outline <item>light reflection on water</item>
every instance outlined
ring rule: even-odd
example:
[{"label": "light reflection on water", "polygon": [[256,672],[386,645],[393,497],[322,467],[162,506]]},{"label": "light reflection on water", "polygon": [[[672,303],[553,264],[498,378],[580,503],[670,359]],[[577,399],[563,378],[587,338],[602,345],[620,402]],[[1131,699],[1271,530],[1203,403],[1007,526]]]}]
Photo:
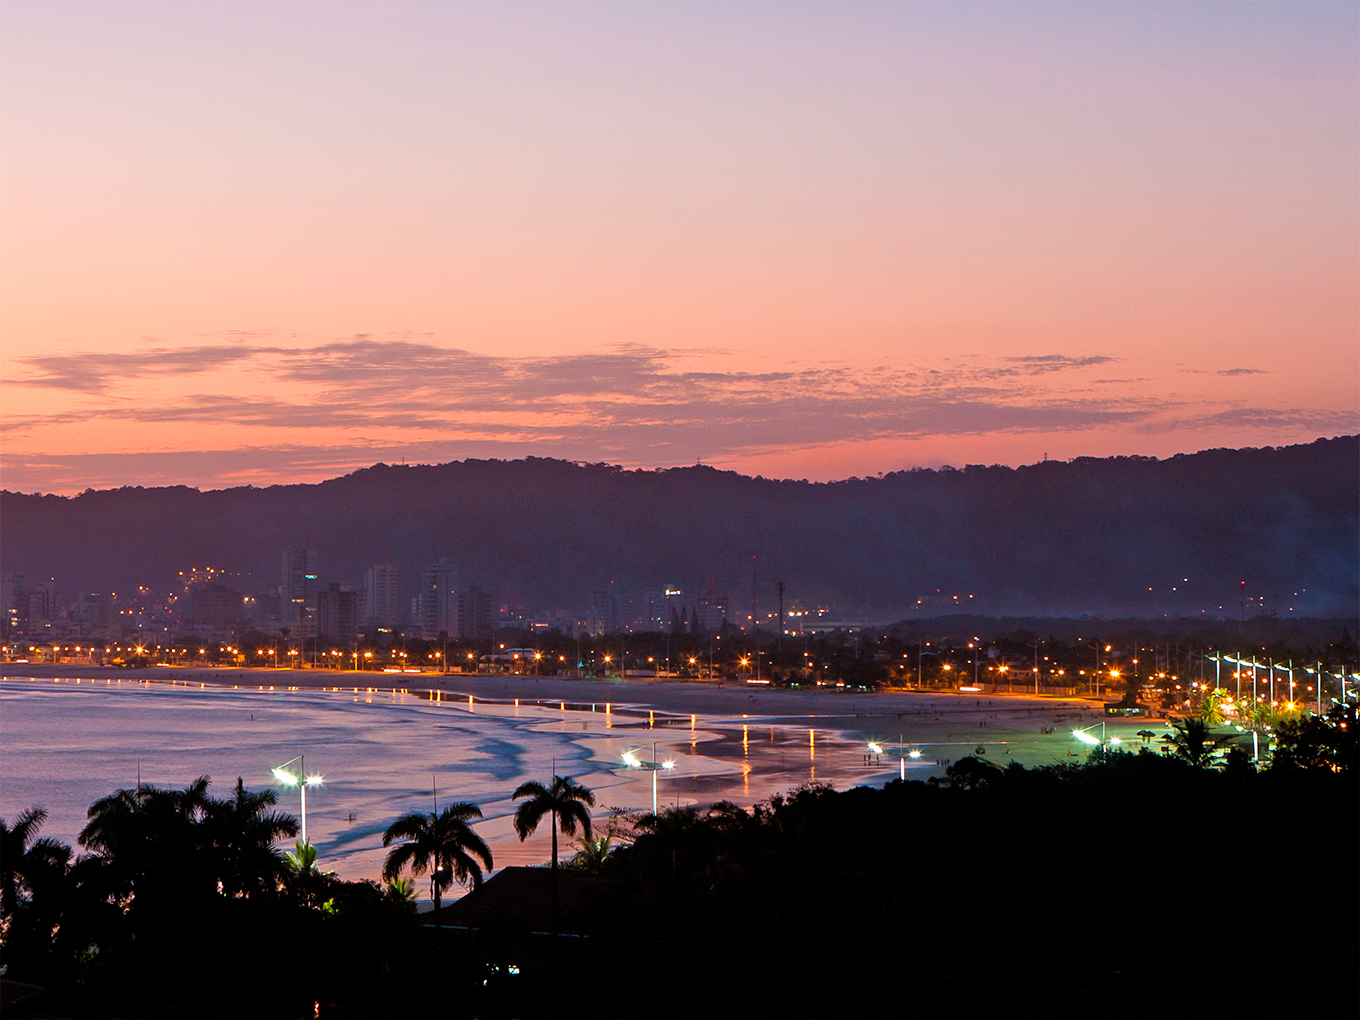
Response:
[{"label": "light reflection on water", "polygon": [[651,801],[650,776],[620,769],[620,754],[656,740],[660,757],[677,759],[677,767],[662,779],[662,803],[709,802],[726,797],[745,803],[817,776],[786,747],[776,747],[772,726],[760,782],[753,784],[751,763],[704,753],[722,744],[725,726],[736,742],[739,721],[676,716],[613,704],[495,702],[459,695],[340,689],[237,689],[133,680],[66,679],[0,679],[0,721],[4,734],[0,813],[8,818],[29,805],[42,804],[50,812],[43,833],[72,843],[82,826],[88,804],[114,790],[142,782],[180,787],[200,775],[211,775],[214,794],[225,797],[239,775],[250,788],[278,787],[281,808],[297,814],[297,794],[275,785],[269,768],[303,753],[309,774],[324,775],[324,785],[308,793],[308,831],[326,867],[347,878],[377,877],[382,865],[381,833],[395,817],[410,810],[430,811],[436,788],[440,804],[464,799],[480,806],[486,818],[477,827],[491,847],[498,866],[541,863],[547,855],[547,837],[521,844],[510,827],[512,790],[527,778],[546,779],[554,768],[595,790],[598,806],[648,809]]},{"label": "light reflection on water", "polygon": [[[93,800],[137,782],[182,786],[202,774],[213,776],[213,793],[225,797],[239,775],[255,790],[275,785],[269,768],[305,753],[309,774],[322,774],[326,783],[308,794],[308,830],[325,867],[349,879],[378,877],[382,867],[381,833],[402,812],[431,810],[436,787],[440,804],[471,800],[486,816],[476,827],[493,850],[496,866],[544,863],[549,852],[546,829],[522,844],[511,830],[512,790],[526,779],[547,780],[554,768],[595,790],[598,820],[611,807],[650,810],[651,774],[621,768],[621,753],[657,744],[656,758],[677,763],[660,778],[659,801],[664,805],[732,800],[743,806],[816,779],[839,787],[940,774],[936,762],[979,752],[998,763],[1047,764],[1087,753],[1071,737],[1072,704],[1011,699],[995,704],[924,694],[876,712],[849,714],[840,700],[823,703],[842,715],[674,715],[626,704],[486,700],[458,692],[394,692],[369,689],[228,688],[141,680],[0,678],[0,814],[7,818],[36,803],[50,811],[43,833],[73,843]],[[866,740],[924,748],[920,762],[866,754]],[[1110,720],[1109,731],[1135,747],[1144,726],[1165,727],[1140,720]],[[280,808],[298,813],[297,792],[280,789]],[[1099,720],[1098,707],[1087,705],[1080,726]]]}]

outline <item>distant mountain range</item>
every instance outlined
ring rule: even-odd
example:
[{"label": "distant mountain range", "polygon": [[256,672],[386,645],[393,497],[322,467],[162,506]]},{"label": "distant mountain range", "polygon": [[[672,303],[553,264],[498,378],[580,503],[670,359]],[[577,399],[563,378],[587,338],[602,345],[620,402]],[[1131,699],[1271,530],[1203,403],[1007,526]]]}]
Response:
[{"label": "distant mountain range", "polygon": [[65,600],[80,592],[125,591],[137,585],[170,592],[183,571],[209,565],[242,574],[241,589],[262,591],[278,585],[280,552],[287,544],[317,549],[321,580],[360,584],[367,565],[395,563],[404,594],[411,594],[425,565],[443,555],[456,560],[463,578],[521,595],[532,610],[581,607],[599,589],[638,592],[674,587],[730,592],[735,616],[747,614],[753,595],[764,611],[774,607],[776,580],[785,581],[785,606],[831,607],[833,614],[883,621],[960,612],[1049,616],[1236,616],[1256,614],[1353,616],[1360,600],[1360,436],[1345,436],[1292,447],[1211,451],[1168,458],[1087,458],[1025,466],[905,471],[829,483],[771,480],[701,466],[644,472],[546,459],[466,461],[430,466],[376,466],[318,484],[215,490],[127,487],[67,497],[0,492],[0,570],[55,580]]}]

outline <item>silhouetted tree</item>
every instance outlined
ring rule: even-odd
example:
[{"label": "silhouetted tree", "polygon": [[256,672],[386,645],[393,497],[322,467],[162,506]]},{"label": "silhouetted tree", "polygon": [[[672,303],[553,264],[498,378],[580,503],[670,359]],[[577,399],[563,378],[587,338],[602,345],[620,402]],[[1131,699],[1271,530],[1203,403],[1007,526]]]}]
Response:
[{"label": "silhouetted tree", "polygon": [[216,893],[217,878],[211,865],[211,838],[200,823],[207,813],[209,777],[203,776],[181,790],[143,785],[134,790],[122,789],[97,801],[89,808],[87,822],[77,841],[103,861],[113,896],[126,903],[137,917],[183,911]]},{"label": "silhouetted tree", "polygon": [[1360,758],[1360,736],[1357,732],[1355,708],[1336,706],[1328,717],[1309,716],[1288,719],[1280,723],[1275,733],[1275,747],[1272,755],[1271,768],[1284,770],[1307,769],[1348,772],[1355,768]]},{"label": "silhouetted tree", "polygon": [[38,871],[46,871],[59,862],[63,865],[70,854],[70,848],[51,838],[37,836],[47,817],[46,809],[34,806],[20,813],[12,824],[0,819],[0,911],[5,919],[11,918],[17,911],[22,893],[31,883]]},{"label": "silhouetted tree", "polygon": [[1170,746],[1175,756],[1196,767],[1205,767],[1211,764],[1216,753],[1233,740],[1233,736],[1228,735],[1216,736],[1201,718],[1191,717],[1173,723],[1173,733],[1165,735],[1160,739]]},{"label": "silhouetted tree", "polygon": [[285,873],[285,859],[276,844],[283,838],[297,836],[298,822],[293,815],[269,810],[277,803],[277,794],[272,789],[254,793],[246,790],[240,777],[230,799],[220,800],[209,799],[205,806],[204,819],[215,857],[217,877],[226,896],[249,896],[276,892]]},{"label": "silhouetted tree", "polygon": [[522,842],[534,832],[545,815],[550,816],[552,860],[551,899],[552,933],[556,937],[558,929],[558,831],[569,837],[575,837],[579,827],[584,838],[589,839],[591,834],[591,819],[587,806],[594,807],[595,801],[593,793],[570,778],[555,776],[548,787],[536,781],[523,782],[513,793],[512,799],[529,798],[517,808],[513,823],[516,832]]},{"label": "silhouetted tree", "polygon": [[493,866],[492,854],[482,838],[473,831],[469,823],[471,819],[483,817],[480,808],[470,803],[455,803],[438,814],[408,813],[391,824],[383,835],[382,845],[387,848],[396,840],[404,841],[389,851],[384,865],[383,876],[388,881],[395,880],[403,869],[408,868],[417,876],[430,872],[435,923],[438,928],[441,897],[456,878],[463,885],[470,883],[474,889],[481,885],[483,873],[475,858],[479,858],[489,871]]}]

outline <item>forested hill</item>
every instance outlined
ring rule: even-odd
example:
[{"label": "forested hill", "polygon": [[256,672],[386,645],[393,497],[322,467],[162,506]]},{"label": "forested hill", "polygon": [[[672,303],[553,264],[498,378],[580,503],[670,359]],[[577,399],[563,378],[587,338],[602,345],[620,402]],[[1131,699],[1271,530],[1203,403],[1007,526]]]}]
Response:
[{"label": "forested hill", "polygon": [[318,549],[321,580],[360,584],[367,564],[395,563],[409,595],[426,563],[443,555],[457,560],[462,578],[520,594],[533,610],[580,607],[602,586],[634,592],[670,587],[727,591],[744,616],[754,591],[765,609],[774,607],[774,581],[785,580],[786,604],[822,605],[880,620],[959,611],[937,596],[960,595],[969,612],[1057,615],[1238,615],[1240,581],[1246,581],[1247,612],[1351,616],[1360,598],[1360,437],[1350,436],[1291,447],[1211,451],[1168,458],[1087,458],[1025,466],[907,471],[825,484],[755,478],[702,466],[643,472],[545,459],[457,462],[432,466],[376,466],[318,484],[218,490],[127,487],[66,497],[0,493],[0,568],[35,579],[54,577],[64,600],[79,592],[124,591],[140,583],[169,592],[182,570],[209,565],[240,573],[243,590],[276,587],[280,549],[289,544]]}]

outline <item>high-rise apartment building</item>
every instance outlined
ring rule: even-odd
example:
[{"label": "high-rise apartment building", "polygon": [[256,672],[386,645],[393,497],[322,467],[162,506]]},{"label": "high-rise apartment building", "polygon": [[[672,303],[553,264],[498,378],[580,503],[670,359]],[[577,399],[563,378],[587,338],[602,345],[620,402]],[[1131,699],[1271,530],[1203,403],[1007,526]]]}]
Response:
[{"label": "high-rise apartment building", "polygon": [[348,587],[337,583],[330,583],[327,589],[316,592],[315,628],[317,635],[321,640],[347,646],[353,643],[358,631],[358,594]]},{"label": "high-rise apartment building", "polygon": [[442,633],[451,638],[459,637],[458,569],[455,563],[444,556],[428,568],[422,576],[419,597],[419,624],[423,637],[428,640],[438,638]]},{"label": "high-rise apartment building", "polygon": [[396,627],[399,611],[397,567],[389,564],[375,564],[364,573],[363,608],[364,620],[367,626],[389,628]]},{"label": "high-rise apartment building", "polygon": [[612,592],[606,591],[592,592],[587,626],[591,634],[598,637],[614,632],[617,628],[617,607],[615,598]]},{"label": "high-rise apartment building", "polygon": [[188,619],[194,625],[228,627],[238,623],[243,619],[245,598],[241,593],[214,581],[201,581],[190,586],[188,593]]},{"label": "high-rise apartment building", "polygon": [[498,621],[499,604],[494,592],[482,590],[479,585],[473,584],[464,592],[458,596],[458,627],[457,636],[462,640],[479,640],[490,637]]},{"label": "high-rise apartment building", "polygon": [[29,581],[24,575],[6,574],[0,588],[0,601],[3,605],[6,628],[12,632],[40,633],[57,615],[57,593],[54,579],[36,583]]},{"label": "high-rise apartment building", "polygon": [[697,633],[712,633],[720,630],[725,622],[729,619],[731,602],[730,593],[699,592],[695,599],[693,618],[694,622],[693,630]]},{"label": "high-rise apartment building", "polygon": [[668,625],[669,611],[664,593],[656,591],[650,591],[643,594],[640,601],[637,629],[644,632],[660,632]]},{"label": "high-rise apartment building", "polygon": [[315,549],[303,549],[290,546],[283,551],[281,560],[280,619],[284,625],[296,626],[306,620],[317,580],[317,555]]}]

